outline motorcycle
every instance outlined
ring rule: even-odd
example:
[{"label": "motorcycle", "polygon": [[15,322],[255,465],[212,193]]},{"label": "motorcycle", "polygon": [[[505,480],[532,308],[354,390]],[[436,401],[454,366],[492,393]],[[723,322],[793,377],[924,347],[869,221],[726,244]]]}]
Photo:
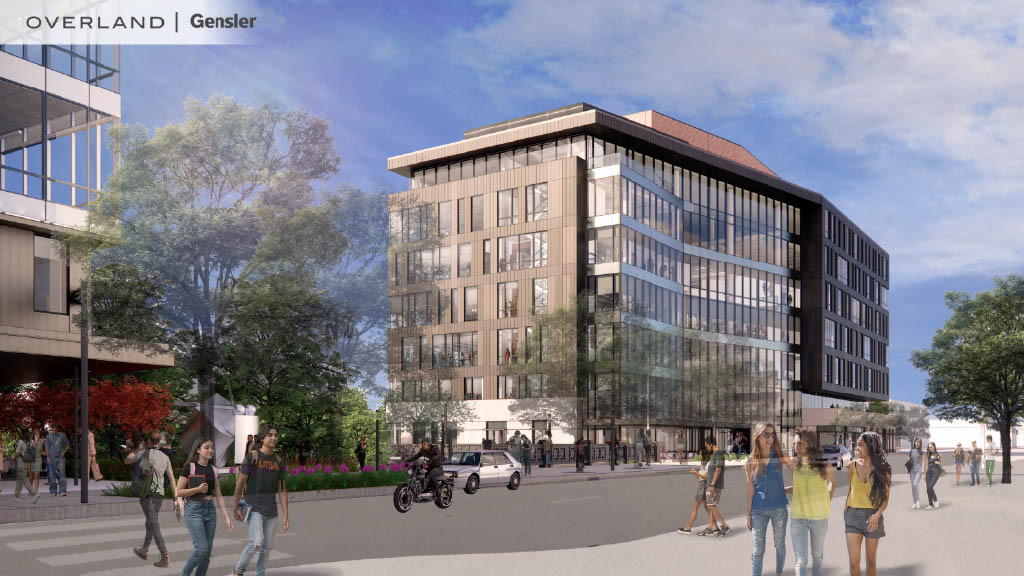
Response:
[{"label": "motorcycle", "polygon": [[406,472],[407,476],[406,481],[396,487],[393,497],[393,502],[397,511],[401,513],[409,512],[414,502],[426,496],[432,497],[436,506],[441,509],[446,509],[450,507],[453,501],[454,491],[454,480],[450,478],[444,478],[439,489],[434,489],[433,482],[426,469],[422,464],[415,463]]}]

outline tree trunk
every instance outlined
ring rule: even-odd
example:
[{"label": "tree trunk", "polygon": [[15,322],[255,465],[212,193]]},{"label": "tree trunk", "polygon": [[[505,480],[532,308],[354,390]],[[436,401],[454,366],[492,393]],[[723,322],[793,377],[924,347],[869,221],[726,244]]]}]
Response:
[{"label": "tree trunk", "polygon": [[1000,424],[1001,454],[1002,452],[1002,478],[1001,483],[1010,485],[1011,481],[1011,428],[1008,420]]}]

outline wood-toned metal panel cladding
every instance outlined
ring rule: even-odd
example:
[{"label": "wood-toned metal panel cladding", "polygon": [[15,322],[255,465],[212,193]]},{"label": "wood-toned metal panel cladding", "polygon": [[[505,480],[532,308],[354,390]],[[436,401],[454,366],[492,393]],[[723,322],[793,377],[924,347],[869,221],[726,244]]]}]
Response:
[{"label": "wood-toned metal panel cladding", "polygon": [[9,226],[0,225],[0,326],[7,326],[65,333],[70,332],[70,315],[36,312],[34,308],[34,242],[35,234],[31,231]]},{"label": "wood-toned metal panel cladding", "polygon": [[[402,338],[426,336],[429,343],[434,335],[477,332],[477,366],[457,368],[458,381],[452,383],[456,398],[463,398],[462,377],[484,376],[483,399],[495,399],[496,379],[499,374],[497,330],[516,329],[521,347],[525,342],[525,329],[537,321],[531,314],[534,278],[548,278],[548,310],[566,305],[579,286],[581,214],[585,214],[586,161],[571,157],[394,194],[389,197],[389,210],[430,205],[435,216],[439,203],[451,201],[452,235],[416,243],[393,244],[389,251],[389,296],[429,291],[430,325],[388,329],[388,349],[389,377],[393,382],[405,379],[437,379],[433,370],[401,371]],[[500,238],[535,232],[547,232],[547,266],[498,271]],[[407,254],[421,246],[450,246],[452,257],[450,276],[432,283],[408,284]],[[547,218],[527,222],[527,186],[547,183],[548,203]],[[518,222],[498,226],[498,192],[510,189],[518,190]],[[519,290],[516,317],[499,317],[498,284],[515,281]],[[483,197],[483,229],[471,229],[468,222],[464,233],[459,233],[458,200],[465,200],[465,216],[470,219],[472,197]],[[437,292],[449,297],[452,289],[456,289],[457,315],[454,323],[445,318],[438,322]],[[457,252],[459,244],[472,243],[471,275],[458,278]],[[465,322],[465,291],[467,287],[477,287],[478,320]],[[483,247],[485,239],[491,243],[490,271],[483,273]],[[394,282],[396,271],[395,253],[399,255],[398,284]],[[420,365],[418,346],[414,364]]]}]

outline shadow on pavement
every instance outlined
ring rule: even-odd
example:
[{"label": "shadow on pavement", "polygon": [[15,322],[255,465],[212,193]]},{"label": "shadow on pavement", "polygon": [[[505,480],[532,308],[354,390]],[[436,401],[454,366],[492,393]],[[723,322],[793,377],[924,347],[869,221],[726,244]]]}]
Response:
[{"label": "shadow on pavement", "polygon": [[[917,565],[906,565],[904,566],[894,567],[888,568],[880,566],[877,572],[878,576],[923,576],[924,572]],[[849,574],[848,570],[837,568],[833,566],[823,568],[822,576],[841,576]]]}]

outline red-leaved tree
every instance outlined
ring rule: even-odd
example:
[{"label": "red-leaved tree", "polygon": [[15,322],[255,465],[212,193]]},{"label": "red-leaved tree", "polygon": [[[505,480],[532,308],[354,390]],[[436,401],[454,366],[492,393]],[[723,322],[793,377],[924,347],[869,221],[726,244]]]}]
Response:
[{"label": "red-leaved tree", "polygon": [[[170,392],[162,385],[151,382],[141,381],[133,375],[123,375],[114,380],[91,380],[89,390],[89,408],[90,428],[100,430],[109,427],[120,428],[126,435],[139,434],[149,430],[164,427],[173,412],[173,398]],[[19,426],[28,426],[38,429],[49,423],[59,425],[67,434],[73,432],[74,422],[74,389],[69,381],[57,381],[42,384],[34,389],[13,393],[0,394],[0,431],[14,432]]]}]

